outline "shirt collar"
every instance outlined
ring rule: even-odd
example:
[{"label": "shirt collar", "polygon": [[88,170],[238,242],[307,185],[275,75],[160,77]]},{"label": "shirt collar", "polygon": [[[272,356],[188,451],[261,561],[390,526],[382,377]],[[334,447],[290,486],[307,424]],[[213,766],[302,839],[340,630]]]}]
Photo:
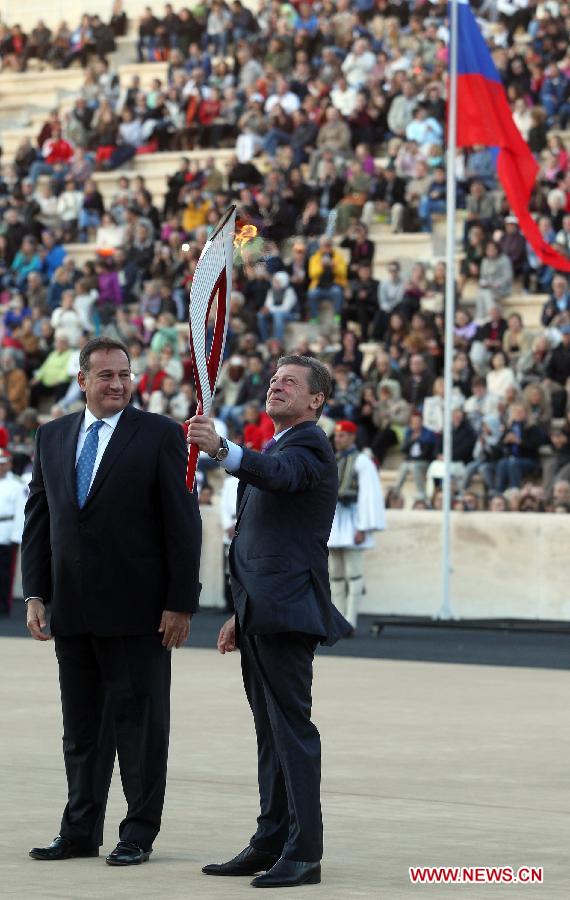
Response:
[{"label": "shirt collar", "polygon": [[[84,429],[86,432],[95,421],[98,421],[97,417],[86,406],[85,410],[84,421]],[[110,417],[105,417],[101,420],[113,430],[116,426],[122,414],[123,410],[122,410]]]},{"label": "shirt collar", "polygon": [[290,427],[277,434],[274,434],[274,440],[277,441],[281,439],[288,431],[290,431],[293,426]]}]

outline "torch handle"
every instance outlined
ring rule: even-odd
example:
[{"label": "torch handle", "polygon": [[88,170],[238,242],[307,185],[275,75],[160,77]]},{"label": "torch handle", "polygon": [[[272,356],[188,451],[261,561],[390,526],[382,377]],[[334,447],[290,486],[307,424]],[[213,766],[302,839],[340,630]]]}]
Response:
[{"label": "torch handle", "polygon": [[[186,479],[186,484],[190,492],[194,490],[196,470],[199,456],[199,448],[197,444],[190,444],[189,449]],[[198,403],[196,414],[201,416],[202,412],[202,404]]]}]

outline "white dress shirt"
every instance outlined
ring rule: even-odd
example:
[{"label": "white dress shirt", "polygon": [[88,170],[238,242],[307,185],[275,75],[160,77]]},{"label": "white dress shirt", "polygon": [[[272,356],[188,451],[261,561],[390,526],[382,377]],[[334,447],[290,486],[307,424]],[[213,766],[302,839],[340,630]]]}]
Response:
[{"label": "white dress shirt", "polygon": [[[123,411],[122,410],[118,413],[101,420],[104,424],[99,431],[98,438],[98,447],[89,488],[91,488],[104,452],[112,436]],[[97,421],[97,417],[86,407],[83,422],[80,429],[78,438],[76,454],[76,466],[85,441],[87,431],[92,424]]]},{"label": "white dress shirt", "polygon": [[[104,424],[99,431],[98,438],[98,448],[89,487],[90,490],[94,480],[104,452],[106,448],[123,411],[122,409],[119,413],[101,420]],[[97,420],[97,417],[86,407],[83,421],[79,431],[76,453],[76,466],[85,441],[88,428]],[[43,598],[33,596],[26,598],[26,602],[37,599],[43,602]]]},{"label": "white dress shirt", "polygon": [[[228,455],[224,461],[224,466],[225,470],[231,473],[235,473],[240,469],[243,453],[243,448],[233,442],[228,440],[227,442],[229,450]],[[291,428],[288,428],[277,434],[274,434],[273,438],[276,442],[283,437]]]}]

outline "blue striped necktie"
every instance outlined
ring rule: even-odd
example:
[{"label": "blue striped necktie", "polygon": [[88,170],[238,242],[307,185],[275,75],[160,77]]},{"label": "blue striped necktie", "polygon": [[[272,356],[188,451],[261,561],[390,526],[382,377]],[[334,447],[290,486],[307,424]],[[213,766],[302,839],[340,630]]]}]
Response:
[{"label": "blue striped necktie", "polygon": [[93,471],[97,454],[98,446],[98,434],[100,429],[104,423],[100,420],[96,420],[89,428],[76,466],[76,477],[77,499],[79,507],[83,508],[88,495]]}]

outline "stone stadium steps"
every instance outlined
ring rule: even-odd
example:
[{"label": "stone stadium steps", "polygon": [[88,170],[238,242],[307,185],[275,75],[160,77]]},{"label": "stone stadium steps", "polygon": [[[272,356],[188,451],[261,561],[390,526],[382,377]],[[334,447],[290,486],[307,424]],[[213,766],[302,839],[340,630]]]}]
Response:
[{"label": "stone stadium steps", "polygon": [[145,185],[152,195],[153,202],[161,211],[166,192],[167,176],[149,171],[130,169],[119,169],[109,172],[100,172],[94,173],[93,177],[102,196],[106,209],[110,206],[112,199],[119,189],[119,181],[121,177],[127,177],[130,181],[141,174],[145,179]]},{"label": "stone stadium steps", "polygon": [[[2,22],[12,25],[19,22],[26,33],[30,32],[35,26],[40,17],[52,30],[57,28],[62,20],[66,20],[72,29],[77,27],[81,13],[89,4],[78,4],[76,0],[60,0],[56,3],[50,4],[41,3],[36,0],[22,0],[18,4],[5,2],[1,5]],[[129,0],[128,4],[124,4],[127,14],[135,29],[138,27],[138,21],[145,8],[148,4],[148,0]],[[94,3],[90,9],[91,13],[98,12],[106,22],[111,14],[111,3],[106,3],[99,9]],[[156,14],[161,15],[158,9]]]},{"label": "stone stadium steps", "polygon": [[144,176],[147,187],[153,197],[153,202],[160,207],[166,194],[168,177],[176,172],[183,157],[203,163],[209,158],[214,158],[216,164],[225,176],[227,166],[234,153],[233,149],[223,148],[210,150],[183,151],[143,154],[135,156],[127,168],[119,168],[109,172],[102,172],[94,173],[94,178],[107,206],[118,189],[120,178],[125,177],[131,179],[137,176]]},{"label": "stone stadium steps", "polygon": [[155,79],[160,79],[164,84],[167,80],[168,66],[167,62],[150,62],[141,63],[133,61],[128,63],[124,63],[118,66],[118,71],[121,87],[129,87],[133,75],[138,75],[141,80],[141,87],[146,90],[150,88],[151,82]]},{"label": "stone stadium steps", "polygon": [[433,259],[433,245],[431,235],[427,233],[406,233],[394,234],[383,230],[382,226],[372,225],[369,230],[369,236],[375,245],[375,263],[381,262],[386,263],[395,260],[428,261]]},{"label": "stone stadium steps", "polygon": [[79,90],[85,79],[85,71],[81,68],[71,67],[67,69],[57,69],[47,68],[42,71],[30,71],[21,73],[5,72],[0,73],[0,97],[9,94],[31,94],[36,90],[47,85],[53,89],[72,90]]},{"label": "stone stadium steps", "polygon": [[[542,308],[548,298],[549,294],[524,294],[521,282],[515,282],[513,293],[508,297],[502,300],[500,304],[506,316],[513,312],[520,312],[525,326],[533,329],[539,328]],[[475,309],[476,298],[479,290],[476,281],[469,280],[464,287],[460,304],[468,309],[473,313]]]},{"label": "stone stadium steps", "polygon": [[[47,69],[42,72],[35,71],[17,74],[9,73],[0,73],[0,143],[2,147],[4,163],[11,163],[22,137],[27,136],[22,126],[30,127],[30,122],[43,122],[52,108],[58,107],[63,111],[71,107],[85,79],[85,70],[73,67],[65,70],[57,70]],[[121,87],[128,87],[134,75],[140,75],[142,89],[149,90],[153,79],[158,78],[165,82],[169,65],[163,62],[151,63],[126,62],[117,66]],[[33,132],[34,138],[39,128]]]}]

